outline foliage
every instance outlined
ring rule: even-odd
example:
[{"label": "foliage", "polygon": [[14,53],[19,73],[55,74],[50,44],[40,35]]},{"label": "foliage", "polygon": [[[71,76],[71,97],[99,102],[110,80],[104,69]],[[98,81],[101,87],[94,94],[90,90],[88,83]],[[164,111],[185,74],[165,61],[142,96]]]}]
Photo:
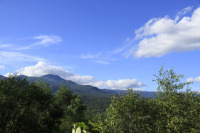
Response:
[{"label": "foliage", "polygon": [[67,128],[72,128],[74,122],[83,121],[83,112],[85,108],[78,97],[72,94],[72,92],[67,90],[66,87],[62,87],[55,96],[52,94],[51,90],[46,83],[42,83],[40,80],[36,83],[32,83],[28,82],[25,78],[14,76],[10,77],[0,81],[0,132],[9,133],[30,133],[41,132],[45,133],[58,132],[63,132],[67,129],[71,131],[72,130]]},{"label": "foliage", "polygon": [[185,92],[179,91],[181,90],[185,87],[192,83],[182,83],[179,78],[183,78],[183,75],[177,75],[172,69],[164,71],[162,66],[159,72],[159,76],[156,76],[156,81],[158,85],[158,98],[156,99],[152,99],[151,102],[154,103],[154,114],[155,114],[153,118],[154,124],[154,128],[155,126],[154,132],[196,132],[200,131],[200,124],[199,126],[200,119],[199,112],[200,108],[199,103],[200,105],[200,96],[196,92],[192,92],[188,87]]},{"label": "foliage", "polygon": [[157,98],[150,99],[146,99],[139,97],[139,95],[130,90],[123,95],[118,96],[112,98],[111,103],[106,112],[106,116],[104,120],[100,119],[95,123],[91,123],[95,130],[102,133],[112,132],[113,133],[139,133],[160,132],[158,133],[172,132],[176,133],[183,132],[200,132],[200,117],[199,113],[200,109],[200,96],[197,92],[193,92],[188,87],[185,92],[181,91],[186,86],[192,83],[182,83],[180,78],[183,78],[183,75],[177,75],[172,69],[164,71],[162,66],[159,74],[154,81],[156,81],[158,85],[158,91]]},{"label": "foliage", "polygon": [[146,122],[150,117],[146,115],[145,111],[147,106],[145,106],[145,101],[144,101],[140,99],[138,94],[135,93],[131,90],[130,90],[124,95],[123,95],[119,97],[113,97],[113,98],[109,107],[106,113],[107,117],[106,122],[109,127],[109,131],[114,132],[112,133],[120,131],[121,132],[129,132],[129,133],[141,131],[145,132],[148,127],[148,125],[144,124],[148,122]]},{"label": "foliage", "polygon": [[149,126],[148,121],[150,121],[150,117],[151,118],[147,111],[148,109],[148,105],[146,100],[142,100],[139,96],[139,95],[133,92],[133,90],[128,90],[124,95],[120,95],[112,98],[111,103],[109,106],[109,107],[106,112],[106,117],[104,120],[104,121],[99,120],[97,123],[90,123],[94,126],[94,130],[98,130],[99,132],[103,132],[122,133],[126,133],[141,132],[145,132],[150,128],[150,124]]},{"label": "foliage", "polygon": [[90,133],[87,131],[88,127],[84,122],[79,122],[74,124],[74,128],[72,129],[72,133]]},{"label": "foliage", "polygon": [[51,92],[51,91],[46,84],[42,87],[39,86],[34,83],[29,83],[26,79],[22,79],[15,76],[8,78],[4,80],[0,80],[0,109],[1,107],[0,114],[0,132],[7,132],[11,133],[20,132],[53,132],[56,127],[56,123],[58,117],[59,119],[59,113],[55,112],[55,106]]},{"label": "foliage", "polygon": [[61,131],[59,132],[70,132],[73,126],[73,123],[78,122],[84,121],[84,114],[85,106],[82,105],[82,103],[77,95],[72,95],[72,91],[69,90],[65,87],[67,86],[62,86],[57,92],[55,96],[55,101],[58,106],[61,107],[63,113],[62,115],[63,117],[59,120],[61,120],[60,129]]}]

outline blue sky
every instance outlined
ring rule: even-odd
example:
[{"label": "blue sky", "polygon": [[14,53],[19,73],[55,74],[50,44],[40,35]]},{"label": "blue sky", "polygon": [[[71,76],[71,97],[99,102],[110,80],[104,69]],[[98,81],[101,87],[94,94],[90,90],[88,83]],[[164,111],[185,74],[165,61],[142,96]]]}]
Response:
[{"label": "blue sky", "polygon": [[166,0],[153,0],[149,1],[145,0],[136,1],[130,0],[125,1],[119,0],[86,0],[82,1],[70,0],[20,0],[16,1],[8,0],[0,0],[0,69],[0,74],[4,75],[15,72],[29,76],[39,76],[50,73],[59,75],[64,78],[74,81],[80,84],[88,84],[96,86],[100,88],[119,89],[134,88],[148,91],[152,91],[156,90],[156,84],[152,82],[153,75],[158,73],[161,65],[164,65],[167,70],[172,67],[177,74],[182,74],[186,77],[182,81],[193,81],[193,90],[199,90],[200,86],[200,65],[199,61],[200,57],[200,2],[197,0],[176,0],[172,1]]}]

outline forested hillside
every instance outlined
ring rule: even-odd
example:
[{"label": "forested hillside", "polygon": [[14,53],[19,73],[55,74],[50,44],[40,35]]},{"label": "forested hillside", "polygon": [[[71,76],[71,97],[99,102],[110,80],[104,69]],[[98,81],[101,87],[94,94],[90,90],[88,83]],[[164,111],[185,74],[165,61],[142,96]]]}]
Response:
[{"label": "forested hillside", "polygon": [[[106,111],[106,109],[110,103],[111,97],[116,95],[125,93],[128,90],[116,90],[104,89],[100,89],[96,87],[88,85],[80,85],[72,81],[68,80],[66,80],[57,75],[48,74],[40,77],[28,77],[23,75],[17,76],[23,79],[24,78],[31,82],[35,82],[39,81],[47,83],[53,94],[55,94],[60,87],[64,85],[65,86],[75,94],[79,95],[80,98],[84,105],[87,106],[87,110],[91,111],[95,113],[102,113]],[[155,97],[156,93],[155,92],[141,91],[134,91],[144,97],[151,98]]]}]

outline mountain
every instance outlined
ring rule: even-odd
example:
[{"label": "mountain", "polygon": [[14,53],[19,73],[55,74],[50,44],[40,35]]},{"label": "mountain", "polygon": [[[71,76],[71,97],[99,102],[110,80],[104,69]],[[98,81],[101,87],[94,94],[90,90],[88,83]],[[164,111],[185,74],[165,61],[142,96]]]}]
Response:
[{"label": "mountain", "polygon": [[[96,87],[89,85],[80,85],[70,80],[66,80],[57,75],[49,74],[38,77],[31,77],[23,75],[19,75],[18,77],[22,78],[26,78],[28,81],[33,82],[38,82],[36,81],[41,80],[43,82],[47,83],[52,90],[53,93],[57,93],[56,92],[60,87],[64,85],[69,89],[73,91],[73,93],[81,95],[85,94],[88,95],[100,95],[105,96],[109,95],[109,96],[113,95],[122,94],[126,92],[126,90],[118,90],[104,89],[100,89]],[[147,91],[134,91],[140,95],[149,98],[154,98],[156,94],[156,93],[152,91],[153,92]],[[0,75],[0,79],[4,79],[7,78],[1,75]]]},{"label": "mountain", "polygon": [[[54,94],[55,94],[58,89],[62,86],[65,85],[68,89],[73,91],[74,94],[78,94],[83,103],[86,105],[88,110],[92,110],[93,112],[97,112],[102,113],[100,112],[105,112],[106,108],[109,106],[111,97],[116,95],[118,94],[122,94],[126,92],[126,90],[116,90],[104,89],[100,89],[96,87],[89,85],[80,85],[72,81],[68,80],[66,80],[57,75],[49,74],[39,77],[30,77],[23,75],[18,76],[21,78],[25,78],[30,82],[36,82],[39,80],[48,84]],[[142,96],[149,98],[154,98],[155,96],[155,92],[141,91],[134,91]],[[5,77],[0,75],[0,79],[4,79]]]},{"label": "mountain", "polygon": [[[81,94],[81,95],[85,94],[90,95],[110,95],[116,95],[120,93],[122,94],[127,91],[125,90],[116,90],[104,89],[100,89],[96,87],[89,85],[80,85],[70,80],[66,80],[57,75],[49,74],[39,77],[29,77],[22,75],[21,75],[18,77],[27,78],[28,81],[32,82],[36,82],[40,79],[43,82],[47,83],[52,90],[53,93],[55,93],[60,87],[64,85],[68,87],[67,88],[73,91],[73,93],[77,94]],[[148,98],[154,98],[156,94],[155,92],[145,91],[134,91],[140,95]]]},{"label": "mountain", "polygon": [[87,110],[92,110],[92,112],[105,112],[106,108],[108,107],[110,103],[110,99],[113,94],[112,95],[97,88],[89,85],[80,85],[72,81],[63,79],[60,76],[56,75],[49,74],[39,77],[27,77],[23,75],[21,75],[19,76],[23,78],[25,77],[28,81],[32,82],[36,82],[39,80],[43,81],[41,82],[46,82],[52,90],[53,93],[55,94],[58,89],[62,86],[65,85],[68,89],[73,91],[74,94],[78,94],[83,104],[87,106]]},{"label": "mountain", "polygon": [[41,80],[43,82],[47,83],[52,90],[53,93],[55,93],[60,87],[64,85],[68,87],[67,88],[73,91],[73,93],[78,94],[91,94],[102,93],[106,93],[104,92],[96,87],[95,87],[88,85],[80,85],[72,81],[63,79],[60,76],[56,75],[49,74],[39,77],[29,77],[22,75],[19,76],[22,77],[26,77],[28,81],[33,82],[38,82],[36,81]]},{"label": "mountain", "polygon": [[5,77],[1,75],[0,74],[0,79],[5,79],[7,77]]}]

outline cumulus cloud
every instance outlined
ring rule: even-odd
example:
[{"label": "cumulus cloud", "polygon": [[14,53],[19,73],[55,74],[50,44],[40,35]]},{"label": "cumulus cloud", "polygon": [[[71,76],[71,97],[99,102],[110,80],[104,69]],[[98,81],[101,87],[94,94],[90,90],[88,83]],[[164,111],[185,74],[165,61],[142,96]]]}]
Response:
[{"label": "cumulus cloud", "polygon": [[134,56],[138,58],[143,57],[160,57],[166,54],[174,52],[184,52],[196,50],[200,50],[200,7],[193,11],[193,13],[189,16],[184,15],[190,11],[191,11],[191,7],[187,7],[178,13],[175,19],[171,19],[171,18],[167,16],[162,18],[154,18],[148,21],[144,26],[135,31],[136,36],[133,40],[139,40],[138,47],[136,51],[131,51],[130,53],[134,55]]},{"label": "cumulus cloud", "polygon": [[136,79],[121,79],[119,80],[113,80],[103,81],[99,81],[91,83],[91,85],[96,86],[100,88],[104,88],[115,89],[123,89],[134,88],[138,88],[144,86],[142,82],[141,82]]},{"label": "cumulus cloud", "polygon": [[77,83],[81,84],[85,84],[94,80],[95,79],[91,76],[86,76],[74,75],[73,73],[56,66],[50,65],[49,65],[46,63],[41,61],[36,64],[36,65],[25,67],[17,71],[17,73],[22,74],[28,76],[34,76],[38,77],[43,75],[50,74],[58,75],[63,78],[67,80],[71,80]]},{"label": "cumulus cloud", "polygon": [[0,69],[4,69],[6,67],[4,65],[0,65]]},{"label": "cumulus cloud", "polygon": [[187,79],[186,82],[200,82],[200,76],[199,76],[195,78],[192,77]]},{"label": "cumulus cloud", "polygon": [[92,76],[84,76],[78,75],[66,70],[62,69],[61,67],[50,65],[44,62],[41,61],[36,64],[36,65],[25,67],[17,71],[17,73],[22,74],[28,76],[34,76],[38,77],[43,75],[50,74],[58,75],[64,79],[73,81],[79,84],[88,85],[92,85],[100,88],[117,89],[122,89],[135,88],[139,88],[145,85],[141,82],[136,79],[127,79],[113,80],[103,81],[97,80]]}]

